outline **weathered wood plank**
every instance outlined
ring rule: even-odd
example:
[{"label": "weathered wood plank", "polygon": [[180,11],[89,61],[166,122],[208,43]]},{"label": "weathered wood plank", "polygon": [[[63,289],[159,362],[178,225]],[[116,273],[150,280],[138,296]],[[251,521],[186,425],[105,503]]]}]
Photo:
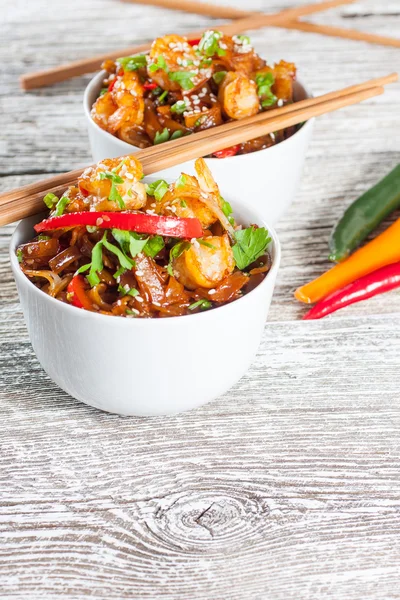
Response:
[{"label": "weathered wood plank", "polygon": [[[346,204],[400,161],[399,84],[378,99],[318,120],[301,188],[290,211],[277,227],[283,244],[282,267],[260,350],[248,374],[226,396],[194,412],[169,418],[133,419],[104,414],[76,402],[50,382],[32,352],[10,271],[7,246],[13,227],[0,228],[0,597],[5,600],[103,599],[278,600],[338,600],[386,600],[398,598],[400,477],[399,411],[400,293],[394,292],[346,310],[320,323],[299,322],[304,309],[293,301],[293,288],[327,268],[328,233]],[[66,61],[151,39],[155,33],[193,30],[211,23],[207,18],[107,0],[56,2],[0,2],[2,72],[0,76],[0,190],[91,162],[80,101],[87,77],[23,95],[16,79],[23,72],[52,66]],[[258,49],[267,57],[292,59],[299,64],[300,74],[315,94],[398,69],[398,51],[270,28],[252,35]],[[362,1],[315,17],[314,21],[395,36],[400,36],[400,17],[397,2]],[[248,8],[276,11],[299,3],[294,0],[250,0]],[[218,0],[239,7],[241,0]]]}]

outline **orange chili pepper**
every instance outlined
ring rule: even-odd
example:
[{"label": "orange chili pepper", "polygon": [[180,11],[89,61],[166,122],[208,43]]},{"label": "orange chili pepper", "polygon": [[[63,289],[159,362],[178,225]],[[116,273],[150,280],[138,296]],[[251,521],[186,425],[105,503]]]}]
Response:
[{"label": "orange chili pepper", "polygon": [[300,301],[308,304],[317,302],[332,293],[360,278],[387,265],[400,261],[400,218],[394,224],[373,240],[357,251],[351,256],[308,284],[297,289],[294,296]]}]

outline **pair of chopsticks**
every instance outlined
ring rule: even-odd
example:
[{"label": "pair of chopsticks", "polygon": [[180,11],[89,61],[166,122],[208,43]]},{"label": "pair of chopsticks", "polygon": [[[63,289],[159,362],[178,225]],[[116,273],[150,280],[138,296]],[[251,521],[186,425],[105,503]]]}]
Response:
[{"label": "pair of chopsticks", "polygon": [[[356,0],[351,0],[343,2],[338,1],[333,3],[325,8],[318,8],[318,4],[304,7],[300,7],[300,11],[296,9],[283,11],[270,17],[281,17],[285,19],[281,24],[280,19],[275,22],[271,21],[270,25],[278,27],[340,38],[366,42],[374,44],[400,48],[400,39],[379,35],[361,32],[356,30],[311,23],[298,20],[301,17],[334,7],[354,2]],[[206,3],[193,0],[121,0],[122,2],[129,3],[158,6],[217,18],[241,19],[258,13],[252,13],[229,7],[213,5]]]},{"label": "pair of chopsticks", "polygon": [[[217,151],[236,144],[302,123],[314,117],[352,105],[384,93],[384,85],[397,81],[399,76],[395,73],[390,75],[371,80],[317,97],[308,99],[244,119],[232,122],[139,151],[134,155],[142,164],[146,175]],[[82,168],[31,184],[0,195],[0,225],[4,225],[43,211],[43,196],[49,192],[61,195],[67,186],[74,184],[82,172]]]},{"label": "pair of chopsticks", "polygon": [[[262,28],[266,26],[272,26],[288,28],[318,27],[311,24],[298,21],[298,18],[354,2],[356,0],[327,0],[314,4],[301,6],[291,9],[287,9],[275,14],[250,13],[226,7],[220,7],[191,0],[137,0],[143,4],[154,4],[166,7],[175,8],[212,16],[238,19],[217,28],[227,35],[233,35],[241,33],[247,30],[253,30]],[[23,90],[29,90],[54,84],[78,76],[99,70],[103,61],[109,59],[114,60],[122,56],[126,56],[149,51],[150,43],[133,47],[125,48],[90,58],[76,61],[50,69],[23,75],[20,80]],[[189,40],[199,39],[204,30],[186,33]],[[383,43],[381,36],[375,36],[371,34],[368,41],[373,41],[372,38],[376,37],[381,40],[373,43]],[[391,46],[395,42],[400,46],[400,41],[384,38]],[[339,30],[345,32],[342,36],[348,35],[351,30]],[[356,32],[358,36],[367,35]]]}]

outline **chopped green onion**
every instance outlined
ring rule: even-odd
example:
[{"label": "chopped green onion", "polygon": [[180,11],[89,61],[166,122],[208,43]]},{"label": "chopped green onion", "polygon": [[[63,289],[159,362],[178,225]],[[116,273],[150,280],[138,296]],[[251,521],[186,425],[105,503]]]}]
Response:
[{"label": "chopped green onion", "polygon": [[186,184],[186,178],[184,174],[181,174],[178,178],[175,183],[175,188],[179,189],[180,188],[184,187]]},{"label": "chopped green onion", "polygon": [[199,43],[199,51],[209,57],[213,57],[214,55],[221,56],[226,55],[226,50],[220,47],[220,40],[222,37],[222,33],[219,31],[207,30],[203,35]]},{"label": "chopped green onion", "polygon": [[70,201],[71,200],[67,196],[63,196],[57,203],[54,214],[54,216],[61,216],[64,212],[65,208]]},{"label": "chopped green onion", "polygon": [[118,58],[116,62],[120,64],[124,71],[135,71],[142,67],[145,67],[147,63],[146,55],[137,55],[135,56],[131,56]]},{"label": "chopped green onion", "polygon": [[168,183],[164,180],[158,180],[150,184],[146,184],[146,193],[151,196],[155,197],[156,201],[160,201],[168,190]]},{"label": "chopped green onion", "polygon": [[159,97],[159,101],[162,102],[163,102],[163,101],[166,97],[168,95],[168,91],[166,89]]},{"label": "chopped green onion", "polygon": [[17,249],[16,254],[18,262],[21,263],[23,262],[23,254],[21,249]]},{"label": "chopped green onion", "polygon": [[154,141],[154,145],[159,145],[157,144],[163,143],[169,140],[169,132],[167,128],[166,129],[165,127],[161,133],[157,131],[155,135]]},{"label": "chopped green onion", "polygon": [[205,299],[201,299],[194,303],[189,306],[189,310],[194,310],[197,308],[204,310],[212,307],[212,302],[209,301]]},{"label": "chopped green onion", "polygon": [[226,71],[219,71],[215,73],[214,72],[213,78],[214,82],[218,85],[220,85],[227,73]]},{"label": "chopped green onion", "polygon": [[52,193],[47,193],[43,199],[43,200],[47,207],[51,210],[53,209],[54,205],[58,203],[59,199],[56,195]]},{"label": "chopped green onion", "polygon": [[185,133],[181,130],[177,130],[171,135],[170,139],[173,140],[177,139],[183,136],[184,134]]},{"label": "chopped green onion", "polygon": [[198,239],[199,244],[212,249],[216,249],[216,246],[208,242],[203,239]]},{"label": "chopped green onion", "polygon": [[154,72],[161,69],[168,73],[169,71],[167,64],[163,56],[159,55],[161,56],[158,56],[157,61],[151,64],[150,63],[149,70],[150,72]]},{"label": "chopped green onion", "polygon": [[191,90],[194,86],[192,79],[197,73],[189,71],[176,71],[174,72],[170,72],[168,76],[170,80],[178,83],[183,90]]},{"label": "chopped green onion", "polygon": [[184,100],[180,100],[171,106],[171,112],[177,114],[183,114],[187,109],[186,101]]}]

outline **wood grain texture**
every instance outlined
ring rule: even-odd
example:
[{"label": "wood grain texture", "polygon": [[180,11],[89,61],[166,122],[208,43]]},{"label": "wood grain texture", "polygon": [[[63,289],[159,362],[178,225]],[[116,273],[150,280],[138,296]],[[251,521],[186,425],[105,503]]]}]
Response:
[{"label": "wood grain texture", "polygon": [[[224,397],[193,412],[168,418],[136,419],[106,415],[76,402],[55,386],[43,372],[31,349],[9,267],[7,248],[12,225],[0,230],[0,600],[110,599],[193,600],[391,600],[399,597],[398,576],[400,565],[400,295],[398,291],[349,308],[320,323],[300,322],[304,309],[291,299],[294,288],[327,268],[327,242],[331,228],[346,204],[400,162],[399,105],[400,87],[397,83],[378,99],[318,120],[301,187],[292,208],[277,227],[283,244],[282,270],[260,350],[248,374]],[[186,31],[214,23],[207,18],[107,0],[0,2],[2,41],[0,45],[0,181],[1,191],[91,162],[81,104],[86,77],[26,95],[17,88],[20,73],[149,40],[156,31]],[[316,94],[399,69],[398,50],[270,28],[251,35],[262,55],[296,60],[302,77]],[[400,30],[398,2],[361,1],[316,17],[314,21],[399,37]],[[252,0],[245,9],[272,12],[297,5],[295,1]],[[240,0],[226,0],[225,4],[242,8]]]}]

